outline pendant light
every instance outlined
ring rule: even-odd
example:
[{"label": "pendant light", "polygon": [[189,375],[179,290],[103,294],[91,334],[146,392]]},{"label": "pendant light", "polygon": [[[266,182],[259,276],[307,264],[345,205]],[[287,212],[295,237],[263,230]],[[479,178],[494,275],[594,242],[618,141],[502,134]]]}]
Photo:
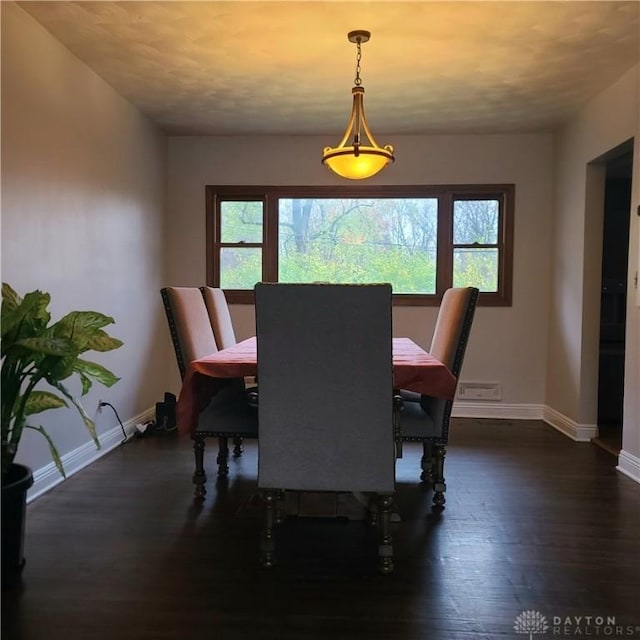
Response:
[{"label": "pendant light", "polygon": [[[341,177],[355,180],[368,178],[375,175],[394,160],[393,149],[392,145],[379,146],[371,133],[365,118],[364,105],[364,88],[360,77],[361,45],[370,39],[370,32],[362,30],[350,31],[347,36],[349,41],[356,44],[357,49],[355,85],[352,89],[353,103],[351,114],[344,136],[336,148],[324,147],[322,161],[328,168]],[[345,146],[351,135],[352,139],[350,146]]]}]

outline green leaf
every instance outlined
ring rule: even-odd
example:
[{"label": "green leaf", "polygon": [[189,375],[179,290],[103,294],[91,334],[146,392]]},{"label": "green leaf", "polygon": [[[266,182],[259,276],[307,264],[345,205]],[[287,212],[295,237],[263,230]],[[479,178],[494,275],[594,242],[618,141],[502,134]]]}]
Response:
[{"label": "green leaf", "polygon": [[22,300],[15,290],[7,283],[2,282],[2,301],[3,307],[5,307],[7,311],[11,311],[18,307]]},{"label": "green leaf", "polygon": [[45,355],[64,356],[75,355],[77,351],[72,341],[67,338],[55,338],[47,336],[41,336],[39,337],[31,337],[20,340],[16,344],[30,351]]},{"label": "green leaf", "polygon": [[91,350],[106,351],[121,347],[122,342],[110,336],[100,328],[114,322],[113,318],[97,312],[89,311],[75,311],[68,314],[50,328],[53,336],[67,338],[73,343],[77,354]]},{"label": "green leaf", "polygon": [[77,353],[67,357],[53,356],[47,356],[39,365],[40,370],[44,372],[46,381],[51,384],[57,381],[65,380],[73,374],[75,365],[77,358]]},{"label": "green leaf", "polygon": [[68,404],[61,398],[55,394],[45,391],[36,390],[31,393],[26,402],[25,407],[25,415],[30,415],[51,409],[64,407],[68,407]]},{"label": "green leaf", "polygon": [[62,332],[61,335],[71,336],[78,331],[92,333],[101,328],[115,322],[115,320],[111,317],[95,311],[72,311],[65,316],[55,324],[58,331]]},{"label": "green leaf", "polygon": [[95,379],[105,386],[110,387],[117,382],[120,378],[116,376],[110,371],[101,365],[81,359],[77,359],[73,370],[83,375],[89,376]]},{"label": "green leaf", "polygon": [[82,373],[79,372],[79,376],[81,380],[82,390],[82,396],[85,396],[88,392],[92,386],[93,384],[92,380],[87,376]]},{"label": "green leaf", "polygon": [[[4,298],[5,289],[3,285],[3,298],[1,316],[2,325],[0,331],[4,347],[9,346],[15,341],[23,337],[40,335],[45,330],[50,318],[47,308],[50,301],[50,295],[37,290],[26,294],[16,307],[12,305],[19,299],[13,290],[7,291],[8,299]],[[9,345],[4,345],[8,339]]]},{"label": "green leaf", "polygon": [[46,439],[49,446],[50,454],[58,470],[64,478],[66,478],[66,474],[60,457],[58,451],[53,442],[51,438],[46,431],[42,426],[36,427],[29,425],[25,425],[25,428],[31,429],[36,431],[40,433]]},{"label": "green leaf", "polygon": [[104,352],[119,348],[124,344],[121,340],[112,337],[102,330],[97,330],[89,336],[89,339],[87,345],[87,350],[91,350],[100,352]]},{"label": "green leaf", "polygon": [[97,448],[102,448],[97,436],[95,424],[89,417],[81,404],[60,382],[57,382],[52,385],[60,391],[74,405],[81,416],[85,425],[91,436]]}]

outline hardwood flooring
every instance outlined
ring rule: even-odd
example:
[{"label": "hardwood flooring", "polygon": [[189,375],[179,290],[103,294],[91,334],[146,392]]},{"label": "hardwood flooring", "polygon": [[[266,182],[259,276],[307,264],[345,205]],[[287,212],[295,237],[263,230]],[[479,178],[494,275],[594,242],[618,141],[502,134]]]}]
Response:
[{"label": "hardwood flooring", "polygon": [[[23,585],[3,594],[2,638],[9,640],[157,640],[174,639],[357,640],[361,639],[444,640],[602,636],[640,638],[640,485],[615,471],[616,458],[591,444],[573,442],[539,421],[454,420],[445,468],[447,506],[441,514],[431,512],[431,494],[418,483],[420,448],[410,444],[398,466],[397,508],[403,521],[394,524],[395,574],[377,575],[375,539],[366,523],[306,518],[287,519],[277,530],[279,566],[268,572],[258,564],[259,509],[251,507],[250,497],[256,493],[256,446],[248,443],[243,457],[232,461],[228,487],[215,489],[215,442],[207,450],[208,496],[202,505],[193,504],[191,478],[193,463],[191,443],[169,435],[151,436],[122,446],[29,505]],[[513,626],[524,610],[545,618],[547,630]]]},{"label": "hardwood flooring", "polygon": [[622,425],[618,423],[605,423],[598,426],[598,436],[592,439],[592,441],[595,445],[599,446],[613,455],[617,458],[621,450],[622,440]]}]

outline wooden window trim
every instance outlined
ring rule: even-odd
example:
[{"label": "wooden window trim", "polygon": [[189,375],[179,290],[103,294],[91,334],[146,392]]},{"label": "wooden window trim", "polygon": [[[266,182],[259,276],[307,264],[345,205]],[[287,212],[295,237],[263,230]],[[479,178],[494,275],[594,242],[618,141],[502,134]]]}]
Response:
[{"label": "wooden window trim", "polygon": [[[239,246],[239,243],[222,243],[220,237],[219,202],[230,199],[263,202],[263,243],[242,243],[243,247],[257,247],[263,250],[262,279],[268,282],[277,282],[278,254],[277,202],[279,198],[438,198],[438,235],[436,294],[393,294],[394,306],[438,306],[445,290],[452,283],[453,269],[453,229],[453,204],[454,200],[495,199],[499,201],[500,222],[498,232],[499,268],[498,266],[498,292],[481,292],[478,304],[482,306],[512,306],[514,220],[515,214],[515,186],[511,184],[492,184],[488,185],[431,185],[301,186],[223,186],[207,185],[205,194],[206,212],[206,278],[208,286],[219,286],[220,280],[219,251],[224,246]],[[227,301],[236,304],[253,304],[253,290],[225,290]]]}]

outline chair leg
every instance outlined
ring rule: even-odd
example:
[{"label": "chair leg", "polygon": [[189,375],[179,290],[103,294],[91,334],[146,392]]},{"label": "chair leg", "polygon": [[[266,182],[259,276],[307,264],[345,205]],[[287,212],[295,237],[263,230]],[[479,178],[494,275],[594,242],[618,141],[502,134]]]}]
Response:
[{"label": "chair leg", "polygon": [[371,494],[368,501],[366,514],[368,526],[376,527],[378,526],[379,518],[379,496],[375,494]]},{"label": "chair leg", "polygon": [[218,469],[218,478],[227,478],[229,470],[228,462],[229,454],[228,437],[219,437],[218,440],[219,446],[217,459]]},{"label": "chair leg", "polygon": [[243,454],[242,438],[238,436],[233,438],[233,456],[235,457],[239,457]]},{"label": "chair leg", "polygon": [[285,517],[285,490],[280,490],[276,492],[277,499],[275,503],[274,510],[275,523],[280,524],[284,521]]},{"label": "chair leg", "polygon": [[264,524],[260,539],[260,561],[263,567],[267,568],[271,568],[276,564],[274,526],[276,519],[276,514],[278,498],[278,491],[272,490],[266,490],[263,494],[265,511]]},{"label": "chair leg", "polygon": [[381,495],[378,500],[379,524],[378,571],[382,574],[386,575],[392,573],[394,569],[393,556],[393,550],[391,528],[391,515],[393,498],[389,495]]},{"label": "chair leg", "polygon": [[204,499],[206,492],[205,483],[207,479],[206,473],[204,469],[204,456],[205,444],[204,437],[200,436],[194,437],[194,446],[195,468],[193,478],[193,482],[195,486],[194,495],[196,499]]},{"label": "chair leg", "polygon": [[422,472],[420,478],[422,482],[432,482],[433,478],[433,458],[432,443],[428,441],[423,441],[423,455],[421,459],[421,466]]},{"label": "chair leg", "polygon": [[434,492],[433,501],[434,505],[439,508],[444,508],[445,500],[444,492],[446,491],[446,487],[444,475],[444,465],[446,453],[446,449],[444,445],[436,444],[438,445],[434,445],[434,457],[433,480],[432,478]]}]

